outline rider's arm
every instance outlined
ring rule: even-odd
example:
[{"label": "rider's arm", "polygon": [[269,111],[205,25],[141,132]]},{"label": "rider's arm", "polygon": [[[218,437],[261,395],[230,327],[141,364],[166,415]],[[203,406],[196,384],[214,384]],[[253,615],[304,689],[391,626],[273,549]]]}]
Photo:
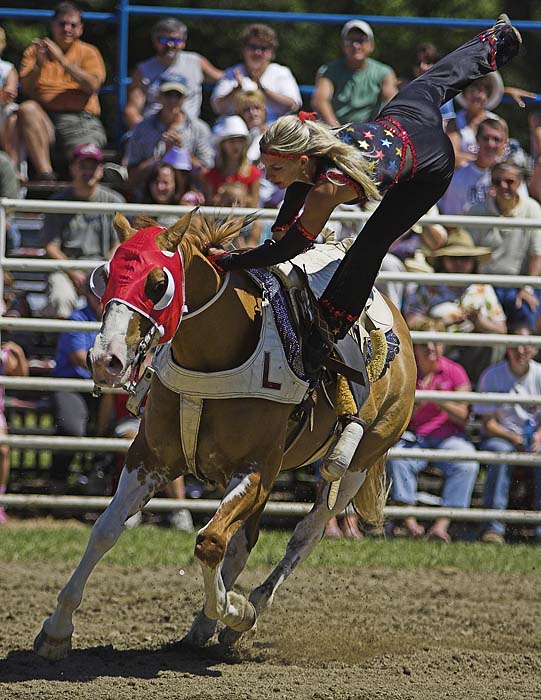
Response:
[{"label": "rider's arm", "polygon": [[340,186],[334,183],[324,180],[313,186],[307,197],[304,211],[301,217],[290,226],[282,239],[271,244],[267,243],[252,250],[235,253],[227,253],[213,257],[213,262],[224,271],[230,270],[266,267],[288,260],[313,247],[313,241],[325,226],[330,215],[339,204],[350,200],[356,196],[356,191],[349,185]]}]

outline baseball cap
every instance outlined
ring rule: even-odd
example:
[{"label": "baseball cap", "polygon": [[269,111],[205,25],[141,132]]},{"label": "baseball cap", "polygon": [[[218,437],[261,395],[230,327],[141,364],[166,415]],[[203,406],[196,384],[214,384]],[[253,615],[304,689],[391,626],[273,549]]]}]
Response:
[{"label": "baseball cap", "polygon": [[374,39],[373,31],[371,27],[367,22],[360,20],[349,20],[343,27],[341,31],[341,36],[342,40],[346,39],[349,32],[353,29],[357,29],[369,37],[370,41]]},{"label": "baseball cap", "polygon": [[161,84],[159,89],[162,94],[172,91],[175,91],[185,96],[188,92],[188,89],[186,81],[179,78],[172,80],[166,80]]},{"label": "baseball cap", "polygon": [[74,161],[86,159],[91,159],[96,161],[100,163],[103,161],[103,154],[100,148],[96,144],[90,143],[85,144],[81,144],[75,147],[72,152],[71,156],[71,160]]}]

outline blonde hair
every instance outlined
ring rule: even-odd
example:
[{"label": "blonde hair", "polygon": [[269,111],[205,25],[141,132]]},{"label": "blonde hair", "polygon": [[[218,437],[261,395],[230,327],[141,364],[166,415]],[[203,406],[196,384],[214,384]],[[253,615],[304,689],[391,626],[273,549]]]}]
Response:
[{"label": "blonde hair", "polygon": [[6,34],[4,29],[0,25],[0,55],[6,47]]},{"label": "blonde hair", "polygon": [[367,163],[357,149],[353,146],[342,142],[332,130],[324,123],[320,121],[302,120],[296,115],[289,115],[280,118],[275,122],[263,133],[260,143],[261,153],[292,155],[303,155],[325,157],[330,159],[346,174],[359,184],[368,198],[377,199],[381,197]]},{"label": "blonde hair", "polygon": [[254,90],[244,91],[238,91],[234,98],[235,104],[235,110],[237,114],[241,115],[242,111],[247,107],[255,104],[266,110],[266,100],[262,91],[258,89]]}]

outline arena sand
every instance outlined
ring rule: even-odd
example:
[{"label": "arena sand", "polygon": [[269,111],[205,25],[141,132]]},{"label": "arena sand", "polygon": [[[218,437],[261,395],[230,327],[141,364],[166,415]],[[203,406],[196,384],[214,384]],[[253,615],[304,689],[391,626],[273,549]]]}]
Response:
[{"label": "arena sand", "polygon": [[[52,663],[35,656],[31,650],[33,639],[72,568],[22,563],[0,564],[0,700],[92,699],[97,700],[399,700],[437,699],[524,700],[541,698],[541,578],[533,575],[501,574],[468,574],[453,570],[428,571],[300,569],[280,590],[271,613],[260,619],[257,634],[229,653],[216,644],[198,653],[179,644],[201,602],[201,577],[195,565],[181,573],[173,568],[147,569],[122,569],[102,564],[90,579],[83,604],[75,619],[74,649],[68,660]],[[265,571],[250,571],[239,582],[243,591],[260,581]]]}]

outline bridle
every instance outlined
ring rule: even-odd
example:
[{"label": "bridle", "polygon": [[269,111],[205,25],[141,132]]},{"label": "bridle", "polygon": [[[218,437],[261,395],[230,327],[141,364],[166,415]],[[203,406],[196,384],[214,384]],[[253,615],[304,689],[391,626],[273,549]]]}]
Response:
[{"label": "bridle", "polygon": [[[158,328],[153,324],[150,329],[141,340],[138,345],[129,368],[129,377],[127,381],[120,386],[129,394],[128,402],[137,395],[141,393],[140,383],[146,373],[140,373],[147,355],[152,349],[158,345],[159,339]],[[205,304],[192,312],[187,312],[183,315],[183,319],[187,320],[196,316],[202,313],[212,306],[223,294],[226,290],[230,279],[230,272],[227,272],[223,279],[219,289]],[[102,394],[102,388],[95,384],[91,395],[99,398]],[[145,376],[146,381],[151,379],[153,372],[151,372],[148,377]]]}]

